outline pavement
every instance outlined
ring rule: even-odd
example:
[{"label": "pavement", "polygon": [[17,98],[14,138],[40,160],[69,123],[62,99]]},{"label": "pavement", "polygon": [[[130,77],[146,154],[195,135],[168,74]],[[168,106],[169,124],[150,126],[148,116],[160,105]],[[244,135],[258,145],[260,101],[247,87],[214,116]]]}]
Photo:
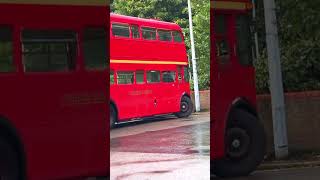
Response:
[{"label": "pavement", "polygon": [[[247,177],[233,178],[227,180],[319,180],[320,178],[320,167],[314,167],[312,168],[297,168],[285,169],[275,170],[259,171],[255,172],[251,175]],[[213,177],[214,180],[222,180],[221,178]]]},{"label": "pavement", "polygon": [[172,179],[195,180],[206,180],[210,179],[210,117],[208,112],[195,114],[188,118],[177,118],[173,116],[162,116],[145,120],[140,122],[122,124],[118,128],[111,130],[110,135],[110,180],[160,180],[164,179],[168,180]]}]

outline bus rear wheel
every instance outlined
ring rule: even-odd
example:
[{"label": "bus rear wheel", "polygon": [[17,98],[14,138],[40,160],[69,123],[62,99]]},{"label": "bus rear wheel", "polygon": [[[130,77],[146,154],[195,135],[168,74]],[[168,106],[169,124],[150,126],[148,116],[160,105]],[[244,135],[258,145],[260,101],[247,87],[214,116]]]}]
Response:
[{"label": "bus rear wheel", "polygon": [[116,111],[113,105],[110,105],[110,127],[111,129],[114,128],[117,120],[117,116]]},{"label": "bus rear wheel", "polygon": [[180,112],[176,113],[175,115],[180,118],[186,117],[190,116],[193,110],[193,104],[190,98],[186,96],[183,96],[181,100],[180,107]]},{"label": "bus rear wheel", "polygon": [[260,121],[256,117],[251,114],[243,110],[235,109],[231,116],[230,122],[228,122],[228,127],[226,131],[225,144],[226,154],[224,159],[214,160],[213,165],[213,173],[220,177],[227,177],[246,176],[253,172],[257,167],[263,160],[265,154],[266,146],[266,138],[264,129]]},{"label": "bus rear wheel", "polygon": [[10,144],[3,138],[0,137],[0,179],[3,180],[18,180],[22,178],[19,170],[19,166],[18,153],[16,152],[14,147]]}]

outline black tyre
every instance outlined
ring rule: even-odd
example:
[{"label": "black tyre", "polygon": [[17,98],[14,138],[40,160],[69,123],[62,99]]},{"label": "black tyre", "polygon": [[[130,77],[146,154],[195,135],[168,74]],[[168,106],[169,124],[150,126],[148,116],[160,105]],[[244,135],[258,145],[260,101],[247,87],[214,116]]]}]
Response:
[{"label": "black tyre", "polygon": [[190,98],[186,96],[183,96],[181,100],[180,107],[180,112],[176,113],[175,115],[180,118],[185,117],[186,117],[190,116],[193,111],[193,104]]},{"label": "black tyre", "polygon": [[228,128],[227,126],[225,141],[226,155],[224,159],[214,160],[213,163],[213,173],[218,176],[223,177],[227,177],[246,176],[255,170],[259,164],[263,161],[266,150],[266,137],[264,129],[260,121],[256,117],[249,113],[245,111],[236,109],[232,114],[228,123]]},{"label": "black tyre", "polygon": [[117,120],[117,114],[115,109],[113,105],[110,105],[110,127],[111,129],[114,128]]},{"label": "black tyre", "polygon": [[23,179],[20,168],[19,163],[18,153],[16,151],[13,146],[6,141],[2,138],[0,136],[0,179],[3,180],[18,180]]}]

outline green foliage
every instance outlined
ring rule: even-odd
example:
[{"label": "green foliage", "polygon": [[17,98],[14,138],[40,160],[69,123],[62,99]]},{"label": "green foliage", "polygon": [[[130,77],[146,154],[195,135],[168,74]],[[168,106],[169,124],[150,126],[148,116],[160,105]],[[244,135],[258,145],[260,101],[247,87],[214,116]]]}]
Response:
[{"label": "green foliage", "polygon": [[[279,36],[281,51],[281,55],[282,71],[285,91],[299,91],[320,89],[320,30],[319,32],[320,24],[320,1],[316,1],[308,0],[304,1],[292,0],[277,0],[277,7],[278,13],[277,13],[279,32]],[[259,93],[264,93],[269,91],[269,84],[265,43],[264,19],[263,0],[259,0],[258,19],[257,27],[260,38],[260,46],[264,48],[261,53],[261,58],[256,62],[257,80],[257,88]]]},{"label": "green foliage", "polygon": [[[180,25],[185,35],[185,41],[188,49],[190,49],[190,44],[189,31],[187,1],[185,0],[114,0],[111,7],[111,11],[120,14],[144,18],[156,18],[161,20],[170,22],[174,22]],[[192,0],[193,22],[197,61],[199,82],[199,89],[209,89],[210,74],[210,68],[209,64],[210,60],[210,30],[209,26],[210,20],[209,21],[210,15],[209,13],[210,9],[210,1],[196,0]],[[191,60],[190,50],[188,50],[189,56]]]}]

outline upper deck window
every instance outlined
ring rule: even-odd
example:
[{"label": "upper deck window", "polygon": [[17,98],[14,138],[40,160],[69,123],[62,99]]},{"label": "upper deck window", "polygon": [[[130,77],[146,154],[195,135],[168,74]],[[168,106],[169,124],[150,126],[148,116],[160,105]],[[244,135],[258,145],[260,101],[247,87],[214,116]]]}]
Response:
[{"label": "upper deck window", "polygon": [[107,66],[107,55],[106,32],[104,28],[86,28],[84,32],[84,40],[83,44],[84,56],[85,65],[87,69],[99,69],[104,70]]},{"label": "upper deck window", "polygon": [[113,23],[112,26],[112,34],[116,37],[124,37],[129,38],[130,36],[130,32],[129,27],[128,25],[120,24]]},{"label": "upper deck window", "polygon": [[13,54],[12,31],[10,28],[6,27],[0,27],[0,72],[10,72],[14,71],[13,58]]},{"label": "upper deck window", "polygon": [[156,40],[156,29],[154,28],[144,28],[146,27],[142,28],[142,33],[143,39],[150,40]]},{"label": "upper deck window", "polygon": [[174,42],[182,42],[183,41],[182,34],[178,31],[173,31],[172,34],[173,34]]},{"label": "upper deck window", "polygon": [[160,41],[164,41],[171,42],[172,40],[171,32],[170,31],[162,30],[158,30],[159,39]]},{"label": "upper deck window", "polygon": [[223,15],[218,15],[214,17],[214,32],[215,34],[224,35],[227,33],[227,18]]},{"label": "upper deck window", "polygon": [[135,25],[131,25],[132,38],[136,39],[140,39],[140,37],[139,26]]},{"label": "upper deck window", "polygon": [[77,45],[76,40],[76,33],[69,31],[42,31],[30,30],[26,30],[22,32],[22,38],[23,48],[22,46],[24,67],[26,72],[51,72],[66,71],[75,69],[76,59],[76,49]]},{"label": "upper deck window", "polygon": [[236,18],[236,19],[237,47],[237,56],[238,54],[240,64],[245,65],[249,65],[249,66],[253,64],[252,47],[252,43],[250,25],[250,21],[249,17],[244,15],[241,15]]}]

